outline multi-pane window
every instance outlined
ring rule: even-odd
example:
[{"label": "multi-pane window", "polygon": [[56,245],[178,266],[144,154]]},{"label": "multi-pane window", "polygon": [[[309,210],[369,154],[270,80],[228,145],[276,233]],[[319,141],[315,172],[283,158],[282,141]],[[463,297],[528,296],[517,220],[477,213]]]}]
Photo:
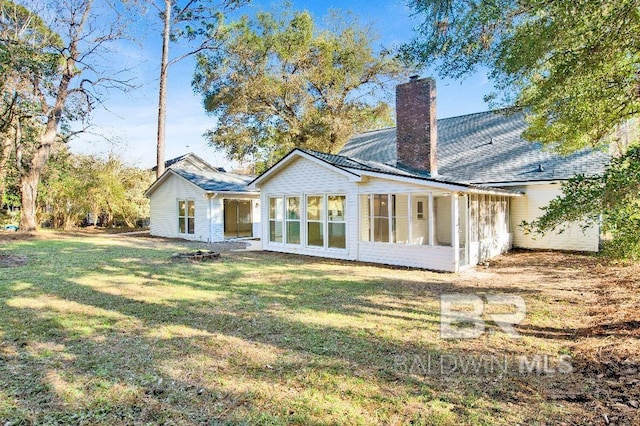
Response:
[{"label": "multi-pane window", "polygon": [[307,234],[307,246],[317,246],[324,247],[324,196],[307,196],[306,214]]},{"label": "multi-pane window", "polygon": [[286,204],[287,208],[286,213],[286,240],[288,244],[300,244],[300,197],[286,197]]},{"label": "multi-pane window", "polygon": [[282,197],[270,197],[269,200],[269,239],[271,242],[282,243],[283,241],[283,220],[284,216],[283,212],[284,208],[283,199]]},{"label": "multi-pane window", "polygon": [[328,248],[346,248],[346,224],[345,220],[346,204],[346,197],[337,195],[329,195],[327,203],[328,205],[327,211],[328,217]]},{"label": "multi-pane window", "polygon": [[373,241],[378,242],[389,242],[389,234],[390,230],[389,217],[389,194],[375,194],[373,197],[373,210],[372,214],[373,230]]},{"label": "multi-pane window", "polygon": [[195,201],[191,200],[178,200],[178,229],[179,233],[184,234],[195,234]]}]

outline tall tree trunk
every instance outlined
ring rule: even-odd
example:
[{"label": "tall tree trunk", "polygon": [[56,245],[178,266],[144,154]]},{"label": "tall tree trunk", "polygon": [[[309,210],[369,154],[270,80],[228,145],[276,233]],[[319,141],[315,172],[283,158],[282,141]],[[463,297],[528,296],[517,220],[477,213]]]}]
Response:
[{"label": "tall tree trunk", "polygon": [[166,110],[166,91],[168,72],[168,58],[171,23],[171,0],[165,0],[165,11],[164,22],[163,39],[162,56],[160,73],[159,90],[158,117],[157,140],[157,170],[156,175],[158,178],[165,172],[165,144]]},{"label": "tall tree trunk", "polygon": [[31,170],[22,176],[21,177],[20,187],[21,191],[21,202],[20,229],[23,231],[34,231],[37,227],[36,214],[37,206],[36,202],[37,198],[37,189],[40,178],[40,173],[35,170]]},{"label": "tall tree trunk", "polygon": [[28,165],[28,169],[23,171],[20,182],[21,194],[21,204],[20,229],[23,231],[34,231],[37,227],[36,212],[37,214],[37,201],[38,187],[40,180],[41,174],[50,156],[52,146],[57,134],[58,119],[51,118],[47,125],[47,129],[41,137],[41,142]]},{"label": "tall tree trunk", "polygon": [[7,136],[3,140],[2,151],[0,155],[0,209],[2,206],[2,202],[6,188],[6,178],[8,174],[8,161],[11,151],[13,144],[11,138]]}]

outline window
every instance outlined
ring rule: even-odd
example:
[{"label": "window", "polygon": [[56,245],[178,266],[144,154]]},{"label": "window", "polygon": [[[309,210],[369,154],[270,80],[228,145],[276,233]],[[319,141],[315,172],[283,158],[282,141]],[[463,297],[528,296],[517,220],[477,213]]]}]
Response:
[{"label": "window", "polygon": [[307,196],[307,213],[306,217],[307,231],[307,246],[315,246],[324,247],[324,196]]},{"label": "window", "polygon": [[270,197],[269,200],[269,222],[270,228],[269,239],[271,242],[282,243],[283,241],[283,209],[284,211],[283,198],[281,197]]},{"label": "window", "polygon": [[389,222],[389,198],[388,194],[375,194],[373,197],[373,241],[378,242],[389,242],[389,233],[390,229]]},{"label": "window", "polygon": [[420,220],[421,220],[425,219],[424,210],[424,201],[417,201],[416,204],[416,213],[417,211],[416,218]]},{"label": "window", "polygon": [[344,196],[329,195],[327,204],[328,204],[327,212],[328,216],[328,248],[346,248],[346,223],[345,219],[346,203],[346,197]]},{"label": "window", "polygon": [[286,231],[286,240],[288,244],[300,244],[300,197],[286,197],[287,204],[286,223],[287,226]]},{"label": "window", "polygon": [[195,200],[178,200],[178,232],[182,234],[195,234]]}]

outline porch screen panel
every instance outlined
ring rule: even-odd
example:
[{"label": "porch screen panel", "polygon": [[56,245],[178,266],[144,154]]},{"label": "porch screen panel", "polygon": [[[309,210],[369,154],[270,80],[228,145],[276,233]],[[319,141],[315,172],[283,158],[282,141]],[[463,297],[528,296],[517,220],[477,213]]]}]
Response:
[{"label": "porch screen panel", "polygon": [[335,196],[329,195],[327,203],[328,227],[328,248],[346,248],[346,222],[345,218],[346,210],[346,197],[338,195]]},{"label": "porch screen panel", "polygon": [[269,200],[269,216],[270,234],[269,239],[271,242],[282,243],[283,241],[283,235],[284,203],[282,197],[270,197]]},{"label": "porch screen panel", "polygon": [[429,198],[428,194],[420,195],[416,194],[411,197],[412,201],[411,212],[412,218],[411,223],[412,229],[411,236],[412,240],[411,243],[417,245],[429,245]]},{"label": "porch screen panel", "polygon": [[490,201],[490,196],[486,195],[479,195],[479,239],[483,240],[491,237],[491,215],[491,211],[489,203]]},{"label": "porch screen panel", "polygon": [[438,194],[433,196],[434,204],[433,214],[434,216],[434,244],[441,246],[452,246],[452,219],[451,198],[451,194]]},{"label": "porch screen panel", "polygon": [[393,239],[392,242],[406,244],[410,243],[409,238],[409,198],[408,194],[397,194],[392,196],[394,202],[391,210],[392,214]]},{"label": "porch screen panel", "polygon": [[324,196],[308,196],[307,199],[307,246],[315,246],[324,247]]},{"label": "porch screen panel", "polygon": [[479,219],[478,218],[478,195],[470,195],[470,235],[469,237],[471,242],[475,242],[478,241]]},{"label": "porch screen panel", "polygon": [[300,244],[300,197],[287,197],[286,200],[287,209],[286,212],[286,222],[287,226],[286,231],[286,240],[288,244]]},{"label": "porch screen panel", "polygon": [[389,198],[388,194],[375,194],[373,197],[373,241],[378,242],[389,242],[390,227],[389,224]]}]

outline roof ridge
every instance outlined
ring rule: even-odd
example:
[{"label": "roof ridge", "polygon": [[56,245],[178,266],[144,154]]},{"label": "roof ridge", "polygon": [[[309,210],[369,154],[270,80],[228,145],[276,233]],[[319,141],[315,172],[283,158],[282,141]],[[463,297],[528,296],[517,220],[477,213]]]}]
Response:
[{"label": "roof ridge", "polygon": [[[470,113],[453,116],[441,118],[438,118],[437,121],[449,120],[459,118],[475,115],[485,114],[490,113],[498,113],[518,108],[513,112],[520,112],[521,108],[513,106],[515,107],[506,107]],[[377,129],[368,130],[356,133],[351,139],[361,135],[387,130],[396,129],[397,125],[395,126],[388,126]]]}]

